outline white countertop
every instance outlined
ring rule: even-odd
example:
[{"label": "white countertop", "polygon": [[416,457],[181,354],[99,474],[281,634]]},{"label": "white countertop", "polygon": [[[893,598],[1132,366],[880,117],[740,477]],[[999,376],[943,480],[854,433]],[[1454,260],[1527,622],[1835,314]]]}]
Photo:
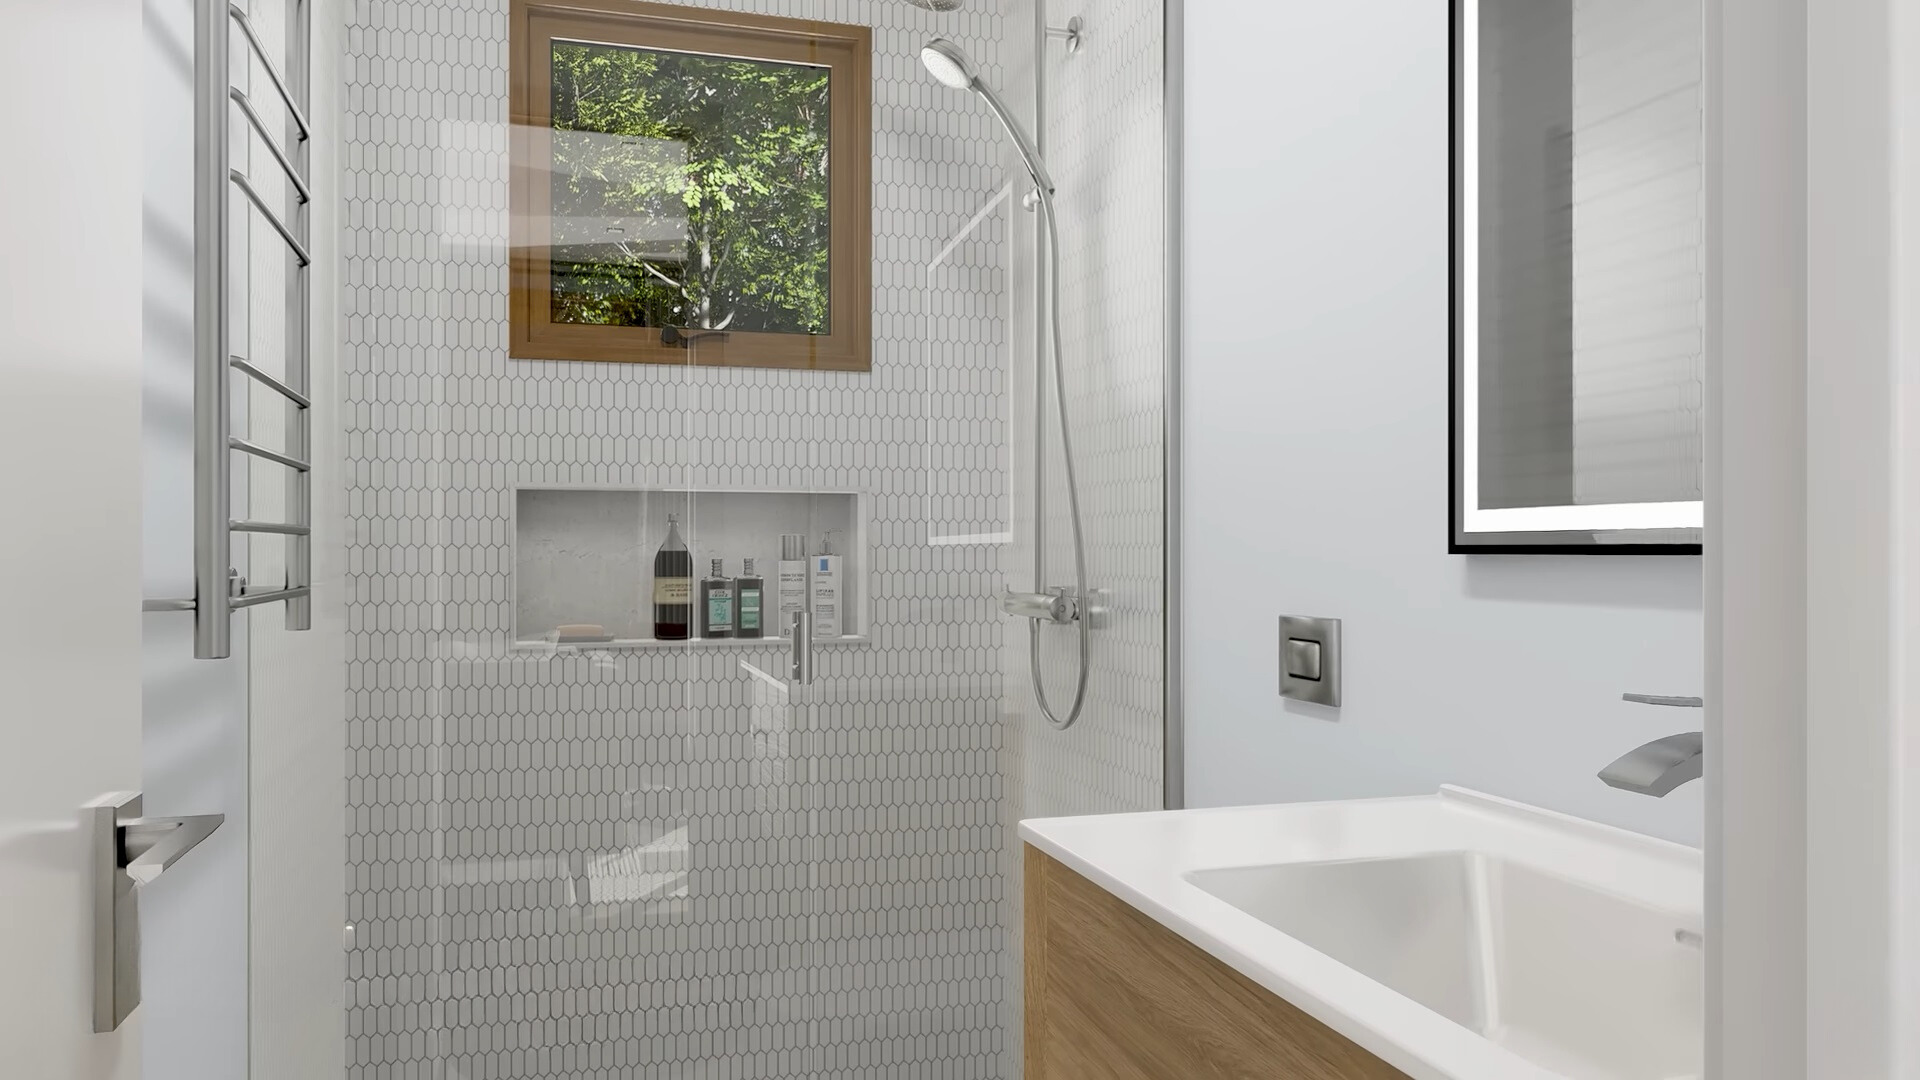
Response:
[{"label": "white countertop", "polygon": [[1029,820],[1019,826],[1022,838],[1416,1080],[1563,1080],[1563,1076],[1528,1060],[1334,960],[1186,880],[1187,873],[1217,868],[1386,858],[1469,850],[1524,864],[1650,907],[1699,916],[1703,862],[1699,850],[1460,789],[1445,788],[1432,796]]}]

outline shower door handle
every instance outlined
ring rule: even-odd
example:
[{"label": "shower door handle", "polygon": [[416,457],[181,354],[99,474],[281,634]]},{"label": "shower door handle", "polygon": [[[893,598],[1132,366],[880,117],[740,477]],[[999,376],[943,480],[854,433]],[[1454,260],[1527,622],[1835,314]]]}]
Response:
[{"label": "shower door handle", "polygon": [[105,1033],[117,1030],[141,1000],[138,897],[140,888],[153,882],[225,823],[223,814],[144,819],[142,795],[125,791],[102,796],[83,807],[83,822],[91,848],[89,877],[93,896],[93,1032]]},{"label": "shower door handle", "polygon": [[813,620],[809,611],[794,612],[792,624],[789,628],[792,649],[789,680],[792,685],[809,685],[814,681]]}]

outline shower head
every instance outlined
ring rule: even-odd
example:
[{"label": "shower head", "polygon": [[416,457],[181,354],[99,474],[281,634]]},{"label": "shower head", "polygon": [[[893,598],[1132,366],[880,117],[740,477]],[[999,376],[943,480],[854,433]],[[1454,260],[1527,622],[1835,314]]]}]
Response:
[{"label": "shower head", "polygon": [[969,91],[981,97],[1006,129],[1043,196],[1049,200],[1056,190],[1035,143],[988,84],[981,79],[972,60],[958,45],[944,38],[936,38],[929,41],[920,52],[923,63],[936,80],[953,89]]},{"label": "shower head", "polygon": [[921,51],[921,58],[924,65],[937,80],[950,88],[965,90],[974,88],[978,78],[972,61],[960,47],[945,38],[935,38],[928,42]]},{"label": "shower head", "polygon": [[962,5],[962,0],[907,0],[911,5],[927,10],[937,12],[949,12],[959,9]]}]

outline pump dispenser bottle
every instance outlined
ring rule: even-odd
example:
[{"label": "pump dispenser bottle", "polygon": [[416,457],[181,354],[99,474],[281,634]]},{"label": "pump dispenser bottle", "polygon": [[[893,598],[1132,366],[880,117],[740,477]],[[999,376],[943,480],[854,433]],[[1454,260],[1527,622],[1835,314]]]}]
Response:
[{"label": "pump dispenser bottle", "polygon": [[791,633],[794,615],[806,611],[808,602],[808,563],[805,551],[805,537],[801,534],[784,534],[782,538],[782,556],[777,568],[777,621],[775,628],[779,636],[784,637]]},{"label": "pump dispenser bottle", "polygon": [[823,539],[820,552],[809,560],[810,576],[810,601],[814,620],[813,631],[818,639],[833,639],[842,635],[842,558],[832,551],[831,530]]}]

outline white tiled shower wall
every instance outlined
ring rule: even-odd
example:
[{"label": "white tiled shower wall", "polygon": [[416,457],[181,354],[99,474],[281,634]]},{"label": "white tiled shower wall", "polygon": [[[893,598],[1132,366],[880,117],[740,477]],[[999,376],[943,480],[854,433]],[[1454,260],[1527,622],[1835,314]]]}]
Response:
[{"label": "white tiled shower wall", "polygon": [[[1068,354],[1099,586],[1113,591],[1113,626],[1102,635],[1093,705],[1075,732],[1054,736],[1026,715],[1024,631],[998,616],[995,593],[1027,578],[1025,554],[1001,544],[928,541],[1006,530],[1032,407],[1012,328],[1015,202],[1004,198],[1006,145],[984,107],[924,76],[916,51],[935,32],[956,39],[1002,85],[1018,81],[1007,43],[1030,7],[987,2],[939,16],[897,0],[756,0],[702,5],[873,25],[875,29],[875,353],[870,375],[514,361],[506,359],[506,2],[357,0],[348,13],[343,292],[349,507],[348,915],[359,935],[348,968],[348,1065],[351,1078],[1004,1077],[1018,1075],[1010,824],[1022,814],[1149,807],[1159,803],[1159,235],[1158,3],[1110,0],[1084,12],[1112,49],[1076,57],[1055,114],[1068,262]],[[511,654],[509,515],[515,486],[716,486],[850,490],[869,492],[873,644],[821,650],[821,683],[795,701],[742,666],[780,673],[779,647],[552,655]],[[1056,688],[1066,683],[1061,642],[1048,642]]]},{"label": "white tiled shower wall", "polygon": [[[1166,288],[1163,9],[1158,0],[1091,0],[1078,4],[1057,3],[1044,13],[1054,26],[1078,14],[1086,25],[1086,46],[1070,56],[1056,39],[1038,49],[1046,102],[1041,120],[1048,163],[1060,191],[1056,201],[1061,242],[1063,356],[1071,430],[1081,490],[1089,581],[1101,604],[1087,707],[1076,726],[1058,733],[1045,723],[1027,683],[1029,636],[1026,627],[1008,624],[1008,704],[1017,729],[1023,817],[1155,809],[1162,805],[1164,674],[1164,409]],[[1015,533],[1008,571],[1020,588],[1032,588],[1032,461],[1035,445],[1032,341],[1023,339],[1016,383],[1015,456]],[[1049,375],[1044,403],[1046,581],[1042,585],[1072,585],[1074,569],[1067,493]],[[1071,701],[1077,662],[1075,630],[1048,627],[1041,640],[1048,699],[1062,715]]]},{"label": "white tiled shower wall", "polygon": [[[1064,374],[1082,501],[1089,583],[1100,599],[1087,706],[1073,727],[1056,732],[1041,714],[1029,683],[1030,628],[1004,622],[1010,819],[1160,809],[1164,800],[1165,568],[1166,186],[1164,79],[1165,10],[1160,0],[1092,0],[1082,4],[1059,2],[1020,14],[1012,36],[1026,65],[1013,71],[1013,100],[1033,103],[1037,76],[1045,106],[1035,120],[1059,193]],[[1015,540],[1008,555],[1009,574],[1017,589],[1073,584],[1071,525],[1051,389],[1035,391],[1031,281],[1020,281],[1014,439]],[[1022,848],[1015,840],[1003,850],[1013,913],[1008,922],[1007,1031],[1022,1031]],[[1048,627],[1041,630],[1041,664],[1050,704],[1063,717],[1071,703],[1078,660],[1073,629]],[[1033,582],[1033,455],[1045,457],[1046,581]],[[1076,54],[1040,32],[1078,14],[1084,21],[1087,42]],[[1035,408],[1044,408],[1045,441],[1036,443]],[[1022,227],[1040,228],[1035,214]]]}]

